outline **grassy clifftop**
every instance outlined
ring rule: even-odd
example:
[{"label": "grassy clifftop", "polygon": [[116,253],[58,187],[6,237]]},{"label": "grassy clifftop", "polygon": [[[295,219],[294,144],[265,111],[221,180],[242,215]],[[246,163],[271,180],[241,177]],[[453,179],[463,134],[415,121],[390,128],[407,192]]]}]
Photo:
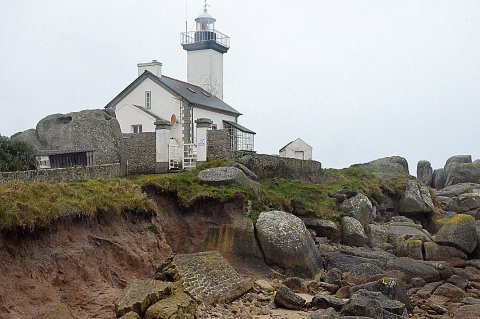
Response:
[{"label": "grassy clifftop", "polygon": [[[212,200],[224,202],[237,198],[252,201],[252,219],[263,210],[283,210],[302,216],[313,216],[333,220],[337,219],[342,215],[336,209],[335,193],[342,192],[346,193],[361,192],[380,203],[388,196],[399,197],[405,188],[409,177],[405,175],[396,175],[386,178],[367,173],[359,168],[352,167],[344,170],[323,170],[327,181],[323,185],[282,179],[271,179],[261,180],[259,194],[237,185],[217,187],[201,185],[197,182],[197,176],[200,169],[188,172],[172,174],[138,176],[126,178],[69,183],[33,184],[21,182],[0,186],[0,231],[19,228],[32,230],[44,226],[58,219],[73,216],[93,216],[99,211],[120,214],[126,210],[142,213],[154,211],[154,204],[141,190],[153,185],[158,189],[176,194],[180,205],[188,207],[204,200]],[[201,169],[223,165],[223,161],[208,164]]]}]

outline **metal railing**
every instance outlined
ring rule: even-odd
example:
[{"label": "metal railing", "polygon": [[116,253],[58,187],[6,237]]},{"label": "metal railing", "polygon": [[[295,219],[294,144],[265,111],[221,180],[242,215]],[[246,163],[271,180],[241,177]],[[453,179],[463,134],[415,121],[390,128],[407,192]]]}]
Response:
[{"label": "metal railing", "polygon": [[208,30],[204,31],[193,31],[185,32],[181,33],[181,45],[187,44],[191,44],[201,42],[213,41],[227,48],[230,48],[230,37],[216,30]]}]

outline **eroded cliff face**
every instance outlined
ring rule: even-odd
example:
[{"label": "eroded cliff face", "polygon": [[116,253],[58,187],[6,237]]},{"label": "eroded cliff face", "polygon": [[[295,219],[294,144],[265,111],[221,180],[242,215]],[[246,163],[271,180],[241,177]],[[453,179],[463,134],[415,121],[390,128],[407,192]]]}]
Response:
[{"label": "eroded cliff face", "polygon": [[[156,202],[156,210],[146,214],[126,213],[121,216],[100,211],[93,219],[81,219],[59,220],[49,227],[32,233],[20,232],[0,233],[0,318],[11,319],[42,318],[114,318],[114,303],[127,284],[135,278],[151,278],[157,268],[173,253],[186,253],[217,250],[242,273],[268,274],[271,270],[265,264],[262,252],[256,240],[253,223],[246,212],[246,203],[239,199],[224,203],[205,201],[187,209],[179,206],[177,196],[154,188],[144,190]],[[56,311],[57,317],[45,316]]]},{"label": "eroded cliff face", "polygon": [[43,318],[46,314],[58,309],[63,314],[58,317],[67,318],[69,310],[74,318],[114,318],[114,302],[129,280],[138,277],[150,277],[157,266],[165,260],[172,252],[161,230],[157,216],[127,213],[122,216],[112,216],[107,213],[100,213],[91,220],[77,219],[58,221],[48,229],[33,233],[17,233],[1,234],[0,241],[0,318]]}]

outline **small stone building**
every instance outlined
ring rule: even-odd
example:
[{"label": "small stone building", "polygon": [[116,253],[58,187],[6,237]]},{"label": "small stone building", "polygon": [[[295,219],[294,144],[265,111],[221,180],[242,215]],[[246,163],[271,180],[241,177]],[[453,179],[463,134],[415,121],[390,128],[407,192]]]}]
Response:
[{"label": "small stone building", "polygon": [[303,160],[312,160],[312,147],[300,138],[297,139],[289,143],[279,150],[280,157],[289,158],[293,158]]}]

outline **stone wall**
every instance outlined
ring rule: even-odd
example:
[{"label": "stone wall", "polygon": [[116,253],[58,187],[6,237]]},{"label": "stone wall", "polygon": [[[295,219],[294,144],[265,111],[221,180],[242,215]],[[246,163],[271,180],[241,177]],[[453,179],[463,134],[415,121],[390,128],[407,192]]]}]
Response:
[{"label": "stone wall", "polygon": [[255,172],[259,178],[278,178],[293,179],[317,183],[321,183],[325,181],[325,177],[322,170],[321,163],[313,160],[302,160],[291,158],[283,158],[274,155],[258,154],[248,151],[231,151],[227,130],[212,130],[207,132],[207,161],[227,159],[237,161],[245,165]]},{"label": "stone wall", "polygon": [[230,148],[230,144],[228,135],[228,131],[224,129],[220,130],[211,130],[207,131],[207,161],[223,159],[231,158],[236,155],[232,152]]},{"label": "stone wall", "polygon": [[119,177],[121,176],[120,163],[116,163],[114,164],[110,164],[90,166],[85,166],[66,168],[35,170],[12,172],[0,172],[0,184],[4,184],[15,181],[40,182],[61,182],[82,181],[91,179],[102,178],[102,179]]},{"label": "stone wall", "polygon": [[127,174],[148,174],[155,173],[156,163],[156,136],[154,132],[144,132],[146,133],[132,134],[123,134],[123,141],[125,153],[125,157],[127,162]]},{"label": "stone wall", "polygon": [[245,151],[240,151],[232,153],[235,155],[231,158],[245,165],[255,172],[259,178],[280,178],[300,180],[315,183],[323,183],[325,179],[320,162],[312,160],[302,160],[290,158],[282,158],[278,156],[262,154],[257,154]]}]

